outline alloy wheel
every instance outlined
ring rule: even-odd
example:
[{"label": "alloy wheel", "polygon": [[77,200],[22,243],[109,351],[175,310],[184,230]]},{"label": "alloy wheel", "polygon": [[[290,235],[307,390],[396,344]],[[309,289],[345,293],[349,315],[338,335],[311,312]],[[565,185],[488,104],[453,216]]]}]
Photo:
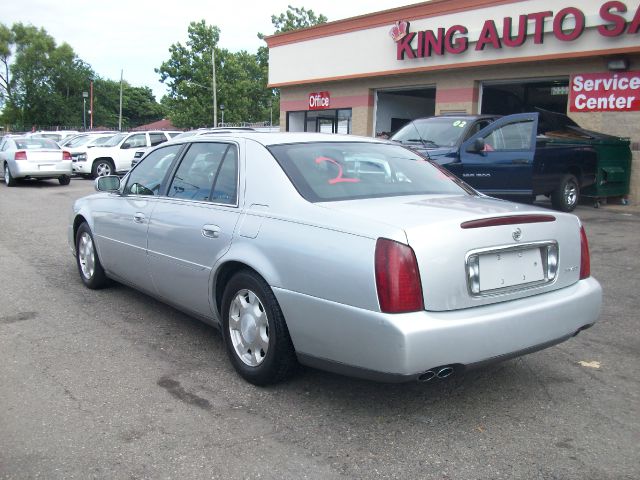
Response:
[{"label": "alloy wheel", "polygon": [[248,366],[255,367],[263,362],[267,354],[269,346],[269,327],[267,314],[263,305],[258,296],[250,290],[243,289],[238,291],[230,306],[228,327],[232,344],[239,359]]}]

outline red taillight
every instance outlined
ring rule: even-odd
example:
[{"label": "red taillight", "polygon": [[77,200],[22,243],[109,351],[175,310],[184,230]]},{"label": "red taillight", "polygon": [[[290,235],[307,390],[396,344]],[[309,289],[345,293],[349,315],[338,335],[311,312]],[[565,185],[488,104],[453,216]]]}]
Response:
[{"label": "red taillight", "polygon": [[377,240],[375,255],[375,273],[377,290],[381,311],[387,313],[397,313],[417,311],[424,309],[422,291],[418,267],[415,255],[410,246],[387,239],[381,238]]},{"label": "red taillight", "polygon": [[580,279],[584,279],[590,277],[590,258],[588,242],[584,227],[581,227],[580,233],[581,241],[581,252],[580,275]]},{"label": "red taillight", "polygon": [[27,160],[27,155],[26,151],[20,150],[15,152],[15,156],[14,159],[17,160]]},{"label": "red taillight", "polygon": [[63,160],[72,160],[72,157],[69,151],[63,151]]}]

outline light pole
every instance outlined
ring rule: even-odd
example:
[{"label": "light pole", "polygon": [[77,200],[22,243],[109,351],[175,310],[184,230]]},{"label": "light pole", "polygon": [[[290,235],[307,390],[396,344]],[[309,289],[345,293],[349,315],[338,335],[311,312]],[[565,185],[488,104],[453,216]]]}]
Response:
[{"label": "light pole", "polygon": [[214,121],[213,128],[217,127],[217,103],[216,80],[215,57],[215,43],[212,46],[212,82],[213,104],[213,115]]},{"label": "light pole", "polygon": [[85,91],[82,92],[83,100],[83,130],[86,131],[86,101],[89,95],[89,93]]},{"label": "light pole", "polygon": [[224,104],[220,104],[220,108],[221,112],[222,122],[221,126],[223,127],[225,126],[224,119],[224,111],[225,107]]}]

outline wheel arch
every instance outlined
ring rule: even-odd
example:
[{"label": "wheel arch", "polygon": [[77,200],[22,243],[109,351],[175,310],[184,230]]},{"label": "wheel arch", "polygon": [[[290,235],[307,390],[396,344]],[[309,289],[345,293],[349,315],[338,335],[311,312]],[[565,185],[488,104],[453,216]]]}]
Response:
[{"label": "wheel arch", "polygon": [[222,298],[226,285],[231,277],[240,270],[245,270],[252,271],[263,279],[270,287],[280,284],[279,280],[280,276],[272,263],[267,257],[254,248],[246,247],[240,247],[235,249],[233,248],[224,256],[221,262],[215,269],[212,282],[212,293],[213,309],[220,320],[221,316]]}]

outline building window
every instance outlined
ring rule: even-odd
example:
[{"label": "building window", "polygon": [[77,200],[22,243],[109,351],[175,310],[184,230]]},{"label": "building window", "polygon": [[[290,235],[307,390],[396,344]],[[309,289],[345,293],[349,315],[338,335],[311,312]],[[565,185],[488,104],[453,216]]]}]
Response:
[{"label": "building window", "polygon": [[301,111],[287,112],[287,131],[292,132],[314,132],[331,133],[350,134],[352,131],[352,109],[334,109],[311,111]]}]

